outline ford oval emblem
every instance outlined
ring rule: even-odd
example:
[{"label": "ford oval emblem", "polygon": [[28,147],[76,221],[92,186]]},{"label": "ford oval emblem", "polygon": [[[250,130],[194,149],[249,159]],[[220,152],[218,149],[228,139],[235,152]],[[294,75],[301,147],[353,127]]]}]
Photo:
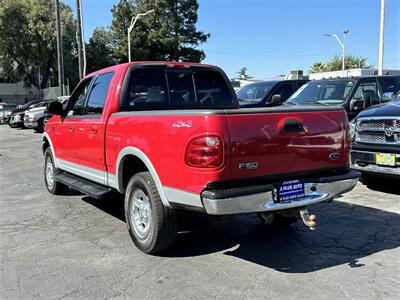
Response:
[{"label": "ford oval emblem", "polygon": [[335,161],[339,159],[340,157],[340,153],[334,152],[336,153],[331,153],[329,156],[330,159]]}]

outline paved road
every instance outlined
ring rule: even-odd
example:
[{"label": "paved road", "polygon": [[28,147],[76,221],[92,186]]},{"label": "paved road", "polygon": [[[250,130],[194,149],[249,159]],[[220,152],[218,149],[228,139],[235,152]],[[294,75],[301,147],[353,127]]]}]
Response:
[{"label": "paved road", "polygon": [[2,125],[0,132],[0,299],[43,298],[95,299],[110,298],[179,298],[183,299],[214,298],[305,298],[310,299],[375,298],[400,299],[400,183],[380,181],[370,188],[359,184],[354,191],[332,203],[318,205],[312,211],[318,215],[319,227],[315,232],[308,231],[302,224],[276,230],[266,230],[253,215],[214,217],[199,215],[181,215],[180,220],[180,232],[175,249],[159,257],[142,254],[132,245],[123,216],[123,202],[119,200],[96,200],[73,192],[67,196],[53,196],[46,191],[42,177],[43,160],[40,148],[41,135],[29,130],[15,130]]}]

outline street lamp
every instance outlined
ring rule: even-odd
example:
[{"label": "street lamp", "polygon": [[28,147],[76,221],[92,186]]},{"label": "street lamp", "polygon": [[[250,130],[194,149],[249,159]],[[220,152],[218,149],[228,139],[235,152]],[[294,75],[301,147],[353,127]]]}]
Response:
[{"label": "street lamp", "polygon": [[339,37],[335,34],[323,34],[323,36],[335,37],[339,44],[342,49],[342,68],[343,74],[345,71],[345,40],[347,35],[350,31],[349,30],[345,30],[343,33],[343,41],[344,42],[340,41]]},{"label": "street lamp", "polygon": [[141,18],[142,17],[154,12],[154,9],[153,9],[143,13],[139,13],[141,14],[136,15],[136,17],[132,17],[131,23],[128,29],[128,54],[129,62],[131,62],[131,32],[133,29],[137,20]]}]

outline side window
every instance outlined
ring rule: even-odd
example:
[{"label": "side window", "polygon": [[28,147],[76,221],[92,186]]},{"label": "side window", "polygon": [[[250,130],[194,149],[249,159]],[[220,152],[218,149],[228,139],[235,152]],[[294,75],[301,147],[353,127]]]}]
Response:
[{"label": "side window", "polygon": [[159,68],[149,69],[139,69],[135,70],[131,73],[130,78],[127,96],[124,100],[122,107],[126,109],[138,108],[145,107],[158,106],[168,104],[168,96],[166,80],[165,73],[163,69]]},{"label": "side window", "polygon": [[104,104],[106,99],[109,86],[115,72],[110,72],[108,73],[102,74],[97,77],[94,83],[90,92],[85,110],[85,114],[90,115],[94,115],[101,114],[103,110]]},{"label": "side window", "polygon": [[389,92],[393,92],[395,95],[398,91],[398,90],[395,78],[379,78],[380,84],[381,84],[383,93]]},{"label": "side window", "polygon": [[69,109],[68,115],[82,115],[86,97],[92,78],[88,78],[81,82],[71,96],[69,102],[68,101]]},{"label": "side window", "polygon": [[274,94],[280,94],[282,98],[282,101],[286,101],[294,92],[293,84],[291,83],[284,83],[279,86]]},{"label": "side window", "polygon": [[353,97],[353,99],[362,99],[362,97],[364,93],[369,94],[371,101],[371,105],[375,105],[380,103],[380,99],[376,80],[369,80],[367,81],[361,82],[357,88]]}]

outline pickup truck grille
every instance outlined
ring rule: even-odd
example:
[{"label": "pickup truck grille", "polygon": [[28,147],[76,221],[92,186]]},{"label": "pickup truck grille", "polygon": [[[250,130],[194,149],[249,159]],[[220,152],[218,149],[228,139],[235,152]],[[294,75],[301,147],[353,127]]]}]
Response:
[{"label": "pickup truck grille", "polygon": [[400,119],[391,119],[362,119],[356,122],[356,132],[355,141],[360,143],[375,144],[400,144]]}]

